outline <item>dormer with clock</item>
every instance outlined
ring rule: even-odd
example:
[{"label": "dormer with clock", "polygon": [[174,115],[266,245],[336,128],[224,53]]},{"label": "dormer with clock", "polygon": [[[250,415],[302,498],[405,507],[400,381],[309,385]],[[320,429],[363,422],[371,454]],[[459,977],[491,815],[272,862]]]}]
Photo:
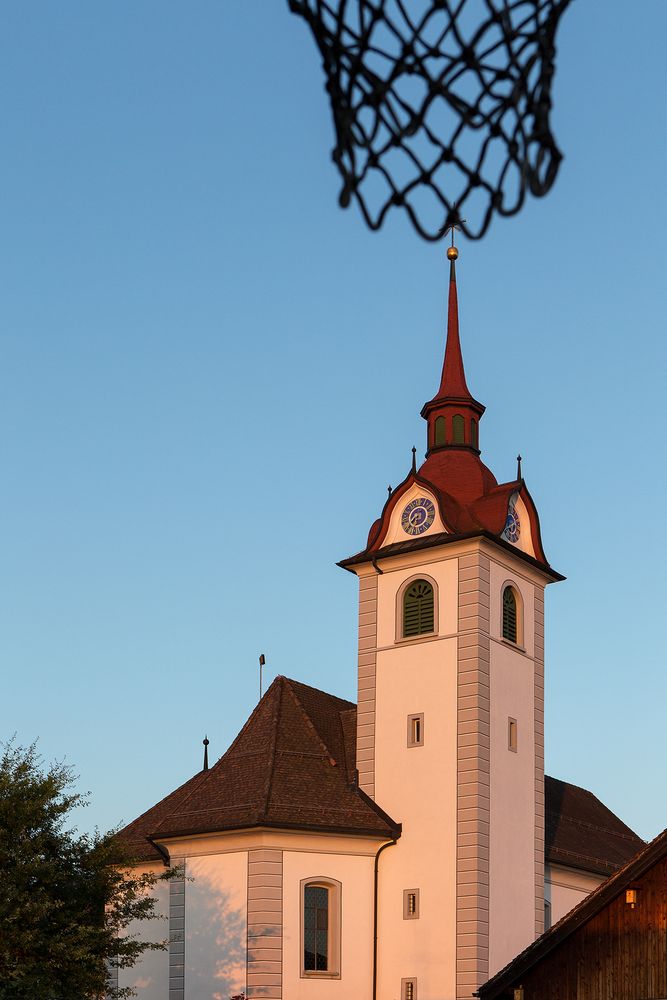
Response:
[{"label": "dormer with clock", "polygon": [[[467,997],[543,929],[544,899],[543,673],[545,585],[562,578],[550,567],[542,547],[537,511],[519,470],[516,480],[501,484],[480,458],[480,422],[486,408],[468,391],[461,350],[455,261],[459,252],[452,246],[447,253],[450,260],[446,349],[438,390],[421,411],[427,425],[425,460],[418,466],[415,456],[406,478],[390,493],[362,551],[339,564],[359,578],[359,623],[357,763],[359,786],[402,824],[401,840],[382,858],[380,939],[396,942],[378,961],[378,996],[394,996],[396,983],[415,977],[419,997]],[[419,919],[404,924],[398,898],[419,887]],[[440,941],[442,961],[420,968],[418,958],[423,940]]]}]

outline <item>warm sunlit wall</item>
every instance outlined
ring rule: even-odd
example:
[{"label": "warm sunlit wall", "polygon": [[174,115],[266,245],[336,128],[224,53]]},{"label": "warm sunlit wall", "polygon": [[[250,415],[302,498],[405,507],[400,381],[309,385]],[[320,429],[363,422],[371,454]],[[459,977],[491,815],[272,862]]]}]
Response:
[{"label": "warm sunlit wall", "polygon": [[246,964],[247,851],[187,857],[186,874],[189,879],[185,887],[185,925],[186,947],[185,1000],[228,1000],[231,995],[239,993],[245,988]]},{"label": "warm sunlit wall", "polygon": [[[308,851],[285,851],[283,856],[283,1000],[370,1000],[372,975],[373,905],[373,863],[378,844],[372,843],[360,849],[351,838],[332,838],[327,851],[319,851],[315,842]],[[306,979],[301,976],[300,886],[302,880],[320,877],[341,882],[341,966],[339,979]],[[364,853],[340,853],[359,850]]]},{"label": "warm sunlit wall", "polygon": [[[456,805],[457,619],[457,559],[452,557],[410,566],[388,567],[378,581],[375,765],[375,799],[404,829],[397,846],[386,849],[380,860],[380,925],[378,997],[399,998],[402,978],[417,977],[419,1000],[437,1000],[454,995],[456,924]],[[434,638],[396,642],[396,597],[404,581],[423,574],[433,579],[438,587],[438,635]],[[407,715],[424,712],[424,746],[407,747]],[[420,915],[418,920],[403,920],[403,890],[420,889]]]},{"label": "warm sunlit wall", "polygon": [[[490,740],[490,813],[489,976],[494,974],[535,938],[535,779],[536,759],[535,753],[534,638],[534,583],[513,566],[491,558],[490,569]],[[523,627],[519,647],[502,640],[502,591],[508,582],[521,594]],[[514,753],[508,746],[508,721],[510,717],[517,722],[517,749]]]},{"label": "warm sunlit wall", "polygon": [[545,898],[551,903],[551,925],[555,923],[604,881],[604,877],[590,874],[558,865],[549,865],[546,870],[545,877]]},{"label": "warm sunlit wall", "polygon": [[[168,995],[169,977],[169,966],[167,951],[147,951],[134,968],[125,970],[121,969],[118,974],[118,985],[122,988],[130,987],[136,990],[138,1000],[163,1000]],[[168,918],[169,908],[169,882],[160,881],[156,886],[152,893],[156,900],[155,912],[160,915],[160,919],[151,921],[135,922],[128,927],[128,933],[138,936],[141,940],[155,942],[168,940],[169,934]],[[136,869],[137,873],[151,871],[160,874],[165,871],[162,862],[151,865],[145,865]]]}]

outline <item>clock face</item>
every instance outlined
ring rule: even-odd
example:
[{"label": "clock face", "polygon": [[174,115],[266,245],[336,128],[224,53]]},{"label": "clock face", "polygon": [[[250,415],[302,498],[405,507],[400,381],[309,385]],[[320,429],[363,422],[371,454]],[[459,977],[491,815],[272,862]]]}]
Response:
[{"label": "clock face", "polygon": [[435,508],[433,502],[427,498],[422,497],[414,499],[407,504],[402,514],[401,521],[401,525],[404,531],[410,535],[418,535],[423,533],[433,524],[435,516]]},{"label": "clock face", "polygon": [[510,504],[503,534],[507,540],[514,543],[518,542],[520,535],[520,521],[518,513],[513,504]]}]

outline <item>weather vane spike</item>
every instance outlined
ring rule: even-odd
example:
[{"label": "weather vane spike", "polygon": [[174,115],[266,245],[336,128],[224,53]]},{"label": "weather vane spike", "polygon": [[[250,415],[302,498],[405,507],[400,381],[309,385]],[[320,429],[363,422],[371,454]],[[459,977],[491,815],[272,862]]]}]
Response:
[{"label": "weather vane spike", "polygon": [[456,202],[447,216],[447,221],[440,231],[438,235],[442,237],[446,237],[448,233],[451,233],[451,244],[447,251],[447,256],[450,261],[455,261],[458,256],[458,250],[454,243],[455,231],[461,231],[462,226],[467,220],[461,218],[457,210]]},{"label": "weather vane spike", "polygon": [[521,465],[522,461],[522,457],[520,453],[517,456],[517,480],[520,480],[522,477],[522,469]]},{"label": "weather vane spike", "polygon": [[203,741],[204,751],[204,755],[203,770],[206,771],[209,769],[208,754],[208,747],[210,741],[206,735]]}]

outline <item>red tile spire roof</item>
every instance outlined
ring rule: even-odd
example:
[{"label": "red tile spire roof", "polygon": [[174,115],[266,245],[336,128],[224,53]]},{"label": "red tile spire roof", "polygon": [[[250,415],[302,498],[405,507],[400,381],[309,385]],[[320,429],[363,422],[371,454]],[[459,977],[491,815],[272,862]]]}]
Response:
[{"label": "red tile spire roof", "polygon": [[[450,272],[448,300],[446,347],[440,383],[437,395],[423,406],[422,415],[428,422],[428,452],[435,448],[468,446],[478,451],[477,423],[486,408],[473,397],[467,385],[460,339],[455,258],[452,254],[459,255],[454,246],[450,250]],[[457,429],[454,422],[458,418],[463,420]]]},{"label": "red tile spire roof", "polygon": [[452,397],[472,399],[466,381],[460,341],[458,307],[458,302],[455,261],[451,259],[448,299],[448,313],[446,346],[441,379],[439,390],[436,398]]}]

